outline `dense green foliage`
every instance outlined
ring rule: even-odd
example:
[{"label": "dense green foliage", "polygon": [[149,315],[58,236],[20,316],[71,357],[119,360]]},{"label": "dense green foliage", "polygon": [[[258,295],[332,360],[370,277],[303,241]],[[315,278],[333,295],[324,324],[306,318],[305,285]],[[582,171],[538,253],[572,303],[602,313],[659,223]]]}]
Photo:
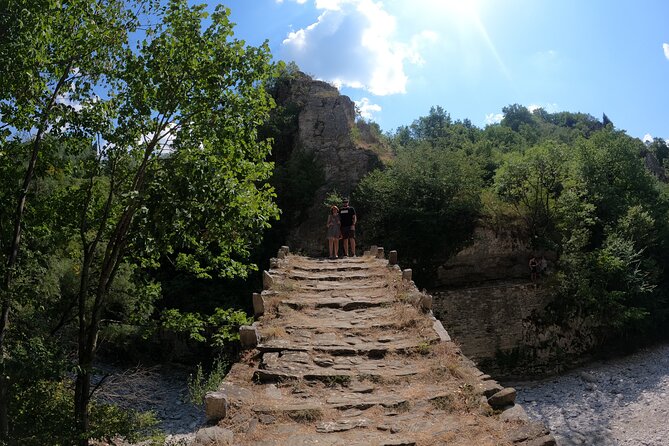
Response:
[{"label": "dense green foliage", "polygon": [[[547,285],[556,298],[544,319],[548,322],[567,325],[577,317],[584,321],[599,342],[618,337],[657,333],[666,323],[669,308],[666,297],[669,290],[664,272],[669,265],[666,250],[669,233],[667,186],[644,167],[643,156],[654,156],[662,163],[668,154],[666,141],[657,139],[648,145],[617,130],[606,116],[602,122],[587,114],[562,112],[552,114],[540,109],[532,112],[516,103],[505,108],[502,123],[479,129],[467,122],[455,121],[440,107],[432,108],[428,116],[421,118],[389,135],[397,156],[384,170],[373,172],[360,183],[355,197],[361,208],[362,222],[371,240],[401,251],[406,262],[418,268],[419,283],[429,287],[437,266],[467,242],[475,225],[493,225],[516,234],[537,251],[555,253],[557,270]],[[655,172],[661,179],[665,172]]]},{"label": "dense green foliage", "polygon": [[[134,425],[141,429],[141,418],[133,418],[91,401],[95,357],[103,341],[126,332],[125,327],[150,326],[150,320],[159,321],[154,308],[161,295],[161,274],[150,272],[157,268],[200,279],[245,277],[257,268],[250,255],[277,214],[273,189],[267,184],[273,165],[266,161],[270,143],[258,136],[257,128],[266,120],[273,103],[264,86],[272,71],[268,46],[252,47],[234,39],[228,10],[220,7],[208,18],[203,6],[189,6],[185,0],[163,2],[87,1],[14,1],[10,2],[0,15],[3,37],[0,46],[0,140],[1,204],[2,316],[0,327],[0,390],[0,440],[12,444],[88,444],[88,439],[131,434]],[[186,330],[198,339],[206,337],[219,346],[235,341],[235,327],[248,321],[245,314],[222,303],[208,315],[167,311],[163,329]],[[36,382],[58,395],[44,405],[31,391]],[[39,430],[30,431],[30,419],[45,421]],[[68,371],[77,375],[74,387],[68,385]],[[56,412],[69,414],[56,419]],[[48,436],[58,430],[60,437]]]},{"label": "dense green foliage", "polygon": [[443,150],[422,144],[415,146],[401,151],[391,166],[384,171],[376,171],[363,179],[359,185],[354,200],[358,205],[360,214],[365,216],[364,223],[367,239],[398,249],[409,258],[415,261],[423,274],[428,275],[434,270],[438,261],[454,253],[471,234],[480,208],[480,198],[482,183],[482,169],[462,151]]}]

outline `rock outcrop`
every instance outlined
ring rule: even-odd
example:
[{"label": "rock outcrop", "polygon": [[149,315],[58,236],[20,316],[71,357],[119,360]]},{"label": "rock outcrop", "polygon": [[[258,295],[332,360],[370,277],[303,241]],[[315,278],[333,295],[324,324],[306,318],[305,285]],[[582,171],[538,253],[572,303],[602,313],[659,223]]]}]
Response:
[{"label": "rock outcrop", "polygon": [[275,154],[278,163],[288,163],[297,157],[307,157],[313,160],[313,164],[305,168],[316,170],[313,174],[321,176],[322,181],[315,190],[310,191],[313,195],[308,209],[284,209],[285,213],[299,212],[301,216],[294,227],[290,229],[286,240],[294,250],[311,255],[320,255],[326,247],[325,238],[325,224],[327,217],[327,210],[322,203],[329,192],[337,191],[341,196],[348,196],[355,188],[360,179],[372,170],[381,166],[380,157],[371,148],[381,144],[369,131],[369,126],[355,121],[355,104],[346,96],[341,95],[335,87],[325,82],[315,80],[304,74],[299,72],[278,85],[274,94],[277,104],[281,107],[297,112],[296,127],[284,142],[284,147],[276,148],[283,152]]}]

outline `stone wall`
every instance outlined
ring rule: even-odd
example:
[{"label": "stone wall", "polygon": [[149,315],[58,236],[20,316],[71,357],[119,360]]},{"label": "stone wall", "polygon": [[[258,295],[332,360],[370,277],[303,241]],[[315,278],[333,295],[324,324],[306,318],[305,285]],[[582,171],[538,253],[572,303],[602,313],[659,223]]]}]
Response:
[{"label": "stone wall", "polygon": [[433,308],[436,317],[440,319],[467,356],[478,362],[494,359],[499,352],[510,352],[526,343],[528,333],[527,320],[534,312],[541,312],[550,301],[550,298],[532,283],[510,283],[489,286],[443,291],[431,291],[434,297]]},{"label": "stone wall", "polygon": [[[555,254],[551,252],[531,250],[523,239],[509,231],[503,232],[489,224],[479,226],[475,231],[472,243],[439,268],[437,274],[437,288],[430,291],[434,298],[434,312],[461,347],[464,353],[475,361],[487,372],[501,376],[538,375],[559,371],[563,360],[572,361],[595,344],[593,331],[585,321],[573,320],[558,326],[550,322],[551,318],[545,311],[552,300],[547,283],[555,264]],[[544,256],[548,263],[547,275],[535,283],[530,282],[528,260],[532,255]]]}]

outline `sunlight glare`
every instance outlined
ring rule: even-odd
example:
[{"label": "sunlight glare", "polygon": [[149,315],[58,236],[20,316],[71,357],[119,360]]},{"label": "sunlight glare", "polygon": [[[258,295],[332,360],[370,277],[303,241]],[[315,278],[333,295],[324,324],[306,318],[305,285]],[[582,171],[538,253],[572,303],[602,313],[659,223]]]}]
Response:
[{"label": "sunlight glare", "polygon": [[424,0],[430,14],[445,16],[459,23],[461,27],[477,30],[476,32],[486,45],[498,64],[501,70],[508,79],[511,77],[509,72],[501,58],[480,17],[480,8],[482,0]]}]

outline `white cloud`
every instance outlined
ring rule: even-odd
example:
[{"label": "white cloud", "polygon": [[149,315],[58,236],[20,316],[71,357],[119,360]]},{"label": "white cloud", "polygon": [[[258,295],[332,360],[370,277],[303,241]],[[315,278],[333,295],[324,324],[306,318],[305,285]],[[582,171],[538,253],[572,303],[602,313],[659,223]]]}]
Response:
[{"label": "white cloud", "polygon": [[[173,150],[172,144],[176,136],[175,134],[176,130],[176,124],[170,122],[166,126],[160,133],[158,142],[157,147],[157,152],[160,154],[164,154],[171,153]],[[138,145],[147,144],[155,137],[155,132],[150,132],[146,134],[141,136],[138,141],[137,140]]]},{"label": "white cloud", "polygon": [[356,106],[359,111],[361,117],[365,119],[372,119],[375,112],[380,112],[383,108],[379,105],[370,103],[370,101],[367,97],[363,97],[358,101],[354,101]]},{"label": "white cloud", "polygon": [[502,113],[489,113],[491,114],[486,114],[485,119],[485,123],[488,124],[496,124],[500,123],[504,116]]},{"label": "white cloud", "polygon": [[559,106],[555,103],[547,103],[543,104],[531,104],[526,106],[527,109],[532,113],[536,110],[540,108],[549,113],[555,113],[559,111]]},{"label": "white cloud", "polygon": [[669,43],[663,43],[663,48],[664,54],[667,59],[669,59]]},{"label": "white cloud", "polygon": [[405,93],[409,79],[405,72],[406,64],[420,65],[424,63],[420,53],[421,48],[434,43],[438,38],[436,33],[426,30],[416,34],[406,41],[400,41],[396,36],[397,18],[385,11],[382,3],[371,0],[315,0],[315,7],[322,11],[317,21],[306,27],[290,33],[282,43],[282,59],[295,61],[303,70],[327,81],[344,86],[355,88],[362,88],[376,95],[385,95]]},{"label": "white cloud", "polygon": [[[642,140],[644,143],[648,143],[653,141],[653,136],[648,133],[647,133],[643,136]],[[665,50],[666,52],[666,49]]]}]

